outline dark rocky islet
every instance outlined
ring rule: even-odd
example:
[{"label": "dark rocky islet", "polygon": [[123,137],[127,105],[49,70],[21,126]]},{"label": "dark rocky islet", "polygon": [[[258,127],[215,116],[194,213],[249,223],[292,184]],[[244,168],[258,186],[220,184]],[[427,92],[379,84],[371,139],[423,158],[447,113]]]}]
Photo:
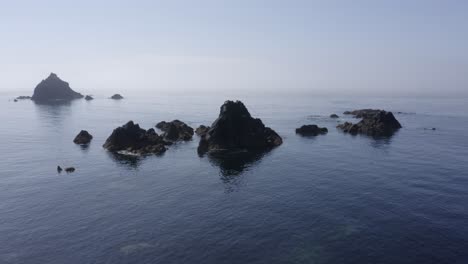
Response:
[{"label": "dark rocky islet", "polygon": [[314,136],[326,134],[328,133],[328,129],[324,127],[318,127],[317,125],[311,124],[313,125],[304,125],[299,128],[296,128],[295,133],[304,136]]},{"label": "dark rocky islet", "polygon": [[76,144],[85,145],[90,143],[93,137],[89,132],[85,130],[81,130],[78,135],[77,135],[73,141]]},{"label": "dark rocky islet", "polygon": [[364,134],[372,136],[389,136],[391,135],[402,127],[398,120],[394,116],[392,112],[388,112],[383,110],[371,110],[373,111],[362,112],[358,112],[356,115],[362,116],[362,120],[358,123],[354,124],[350,122],[346,122],[337,126],[337,128],[341,129],[343,132],[353,134]]},{"label": "dark rocky islet", "polygon": [[166,146],[168,143],[151,128],[147,130],[140,128],[140,126],[132,121],[130,121],[122,126],[115,129],[107,139],[103,146],[106,149],[113,152],[121,152],[123,151],[130,154],[142,155],[147,154],[162,154],[167,150]]},{"label": "dark rocky islet", "polygon": [[121,95],[119,94],[115,94],[111,96],[110,99],[116,100],[120,100],[125,98]]}]

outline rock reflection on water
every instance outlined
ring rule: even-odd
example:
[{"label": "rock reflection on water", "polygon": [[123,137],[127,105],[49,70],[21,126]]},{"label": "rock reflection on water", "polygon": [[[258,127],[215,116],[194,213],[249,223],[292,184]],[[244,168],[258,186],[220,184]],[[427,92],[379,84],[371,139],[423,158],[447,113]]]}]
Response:
[{"label": "rock reflection on water", "polygon": [[220,176],[222,181],[225,185],[227,192],[231,192],[238,188],[242,184],[243,180],[243,173],[256,166],[261,160],[269,151],[251,151],[243,150],[241,151],[221,151],[211,152],[201,156],[206,156],[211,164],[216,167],[220,168]]},{"label": "rock reflection on water", "polygon": [[218,151],[207,154],[209,161],[214,165],[220,168],[220,172],[222,175],[227,177],[232,176],[237,176],[243,173],[247,169],[255,165],[264,157],[267,152],[265,151],[251,151],[244,150],[240,151]]},{"label": "rock reflection on water", "polygon": [[136,169],[141,165],[143,158],[142,156],[121,154],[113,152],[106,151],[106,152],[110,158],[120,166],[125,168]]}]

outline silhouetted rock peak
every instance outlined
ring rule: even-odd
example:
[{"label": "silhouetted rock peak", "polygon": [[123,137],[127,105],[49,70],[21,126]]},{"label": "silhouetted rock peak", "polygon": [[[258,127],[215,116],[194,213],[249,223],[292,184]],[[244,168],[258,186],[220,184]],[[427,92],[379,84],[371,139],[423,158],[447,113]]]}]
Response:
[{"label": "silhouetted rock peak", "polygon": [[31,99],[38,102],[68,101],[75,99],[83,98],[83,95],[72,90],[67,82],[60,79],[55,73],[51,73],[46,79],[41,81],[36,87],[34,91],[33,95]]},{"label": "silhouetted rock peak", "polygon": [[270,128],[265,126],[261,120],[257,118],[252,118],[249,112],[243,103],[239,101],[226,101],[220,108],[219,117],[213,123],[208,131],[202,135],[198,149],[202,153],[212,150],[248,149],[255,149],[260,150],[265,149],[269,149],[282,144],[282,139],[277,133]]},{"label": "silhouetted rock peak", "polygon": [[356,124],[350,122],[346,122],[337,126],[337,128],[342,129],[344,132],[352,134],[359,134],[357,133],[365,134],[373,136],[387,136],[391,135],[395,132],[402,127],[398,120],[394,116],[392,112],[387,112],[383,110],[373,110],[372,112],[364,113],[359,114],[364,118]]}]

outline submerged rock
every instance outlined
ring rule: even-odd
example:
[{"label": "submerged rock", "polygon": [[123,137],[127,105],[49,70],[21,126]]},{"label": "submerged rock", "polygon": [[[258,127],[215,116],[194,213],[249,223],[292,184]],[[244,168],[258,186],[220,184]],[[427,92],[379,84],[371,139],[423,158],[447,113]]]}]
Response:
[{"label": "submerged rock", "polygon": [[124,151],[131,154],[161,154],[165,152],[167,143],[152,128],[147,130],[140,128],[138,124],[134,124],[133,121],[129,121],[129,122],[121,127],[116,128],[112,133],[107,139],[103,146],[106,149],[113,152]]},{"label": "submerged rock", "polygon": [[91,134],[90,134],[85,130],[81,130],[78,135],[77,135],[73,141],[75,144],[86,145],[84,144],[89,144],[93,137]]},{"label": "submerged rock", "polygon": [[114,94],[114,95],[110,97],[110,99],[119,100],[124,99],[124,97],[119,94]]},{"label": "submerged rock", "polygon": [[90,95],[86,95],[85,100],[89,101],[95,99]]},{"label": "submerged rock", "polygon": [[321,128],[316,125],[304,125],[299,128],[296,129],[296,133],[301,135],[304,136],[315,136],[328,133],[328,129],[324,127],[322,128]]},{"label": "submerged rock", "polygon": [[395,132],[402,127],[401,125],[391,112],[387,112],[383,110],[378,110],[378,112],[374,112],[374,114],[370,114],[370,112],[363,114],[363,119],[359,122],[355,124],[350,122],[346,122],[337,126],[337,128],[342,129],[345,133],[356,134],[365,134],[373,136],[387,136],[391,135]]},{"label": "submerged rock", "polygon": [[168,122],[164,121],[160,122],[156,125],[156,129],[157,128],[164,132],[162,135],[164,139],[172,141],[182,140],[187,141],[187,140],[191,140],[193,135],[194,135],[194,131],[192,127],[189,126],[183,122],[179,120],[174,120],[170,122]]},{"label": "submerged rock", "polygon": [[213,123],[210,128],[201,138],[198,149],[199,153],[203,153],[214,150],[252,149],[253,150],[265,150],[273,148],[282,144],[282,139],[275,131],[268,127],[266,127],[260,119],[252,117],[242,102],[238,101],[226,101],[221,107],[219,117]]},{"label": "submerged rock", "polygon": [[55,73],[51,73],[46,79],[41,81],[36,87],[33,96],[30,98],[36,102],[43,103],[58,101],[71,101],[71,100],[83,98],[83,95],[72,90],[67,82],[61,80]]},{"label": "submerged rock", "polygon": [[360,118],[369,117],[379,113],[380,112],[384,110],[374,109],[358,109],[360,110],[346,111],[342,114],[348,115],[352,115],[356,118]]},{"label": "submerged rock", "polygon": [[209,126],[201,125],[195,130],[195,132],[198,136],[202,136],[207,133],[210,128]]}]

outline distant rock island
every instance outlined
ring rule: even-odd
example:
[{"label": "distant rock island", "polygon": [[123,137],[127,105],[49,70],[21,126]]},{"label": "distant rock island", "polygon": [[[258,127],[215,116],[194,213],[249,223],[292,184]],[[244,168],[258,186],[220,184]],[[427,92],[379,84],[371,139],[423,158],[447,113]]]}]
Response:
[{"label": "distant rock island", "polygon": [[116,100],[120,100],[125,98],[119,94],[114,94],[114,95],[109,98],[111,99]]},{"label": "distant rock island", "polygon": [[70,87],[68,83],[60,79],[55,73],[51,73],[46,79],[41,81],[36,87],[33,95],[31,99],[36,102],[40,102],[44,103],[58,101],[71,101],[71,100],[83,98],[83,95],[77,92],[73,91]]},{"label": "distant rock island", "polygon": [[353,115],[358,118],[363,118],[359,123],[354,124],[350,122],[346,122],[336,127],[344,131],[342,132],[353,134],[364,134],[372,136],[390,136],[395,132],[402,127],[398,120],[394,116],[392,112],[388,112],[383,110],[363,109],[361,110],[355,110],[350,112],[348,111],[344,113]]},{"label": "distant rock island", "polygon": [[282,144],[282,139],[275,131],[270,128],[265,126],[261,120],[257,118],[253,118],[243,103],[239,101],[226,101],[220,108],[219,117],[215,120],[206,133],[202,134],[198,149],[199,154],[215,150],[235,150],[237,149],[258,150],[262,151],[271,149]]},{"label": "distant rock island", "polygon": [[90,95],[86,95],[85,100],[89,101],[95,99]]}]

